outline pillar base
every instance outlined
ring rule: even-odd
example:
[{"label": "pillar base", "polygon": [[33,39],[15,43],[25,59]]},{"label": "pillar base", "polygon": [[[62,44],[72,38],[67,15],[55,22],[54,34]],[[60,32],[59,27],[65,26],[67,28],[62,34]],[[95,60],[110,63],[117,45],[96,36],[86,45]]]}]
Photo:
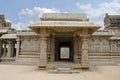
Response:
[{"label": "pillar base", "polygon": [[46,66],[44,65],[39,65],[38,68],[38,70],[46,70]]},{"label": "pillar base", "polygon": [[89,69],[89,65],[88,61],[83,61],[85,62],[82,62],[81,68],[84,69]]},{"label": "pillar base", "polygon": [[47,62],[47,60],[40,60],[40,65],[38,66],[38,70],[46,70]]},{"label": "pillar base", "polygon": [[81,69],[89,69],[89,66],[82,66]]}]

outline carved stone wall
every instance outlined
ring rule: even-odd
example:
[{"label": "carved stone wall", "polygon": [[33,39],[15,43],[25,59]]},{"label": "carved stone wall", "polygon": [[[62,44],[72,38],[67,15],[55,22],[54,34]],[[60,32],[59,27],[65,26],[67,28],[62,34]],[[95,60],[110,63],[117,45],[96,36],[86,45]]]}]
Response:
[{"label": "carved stone wall", "polygon": [[110,52],[111,50],[111,55],[120,55],[120,40],[112,40],[114,41],[110,41],[110,50],[111,48]]},{"label": "carved stone wall", "polygon": [[[91,37],[88,41],[88,49],[89,53],[94,53],[98,53],[99,56],[101,54],[102,56],[102,53],[109,53],[110,52],[109,39],[110,38],[104,37]],[[98,54],[96,54],[96,55],[97,55]]]},{"label": "carved stone wall", "polygon": [[40,51],[40,38],[38,37],[22,37],[21,44],[21,51]]}]

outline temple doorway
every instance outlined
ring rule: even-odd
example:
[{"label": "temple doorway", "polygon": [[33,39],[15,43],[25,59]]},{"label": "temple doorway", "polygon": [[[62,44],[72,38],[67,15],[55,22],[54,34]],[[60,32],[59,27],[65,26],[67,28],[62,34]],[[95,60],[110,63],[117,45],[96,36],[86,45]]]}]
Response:
[{"label": "temple doorway", "polygon": [[74,58],[73,60],[74,57],[74,55],[73,51],[74,53],[73,42],[73,38],[56,38],[55,41],[55,61],[59,61],[68,62],[73,62]]}]

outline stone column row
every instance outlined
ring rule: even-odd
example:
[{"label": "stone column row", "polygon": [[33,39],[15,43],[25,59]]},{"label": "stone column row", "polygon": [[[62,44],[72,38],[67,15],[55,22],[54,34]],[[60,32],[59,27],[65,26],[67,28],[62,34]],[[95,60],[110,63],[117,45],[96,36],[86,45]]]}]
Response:
[{"label": "stone column row", "polygon": [[[2,58],[3,57],[13,57],[14,49],[14,45],[13,41],[8,40],[6,43],[6,41],[2,44],[0,44],[3,45],[4,49],[3,47],[3,51],[2,52],[2,45],[1,48],[0,47],[1,53],[3,52]],[[7,43],[8,41],[8,45]],[[8,46],[8,47],[7,48],[7,46]]]}]

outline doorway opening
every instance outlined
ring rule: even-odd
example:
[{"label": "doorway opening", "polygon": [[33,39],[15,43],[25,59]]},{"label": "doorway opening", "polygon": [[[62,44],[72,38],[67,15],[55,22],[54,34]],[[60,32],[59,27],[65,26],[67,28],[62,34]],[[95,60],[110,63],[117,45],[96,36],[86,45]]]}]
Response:
[{"label": "doorway opening", "polygon": [[73,51],[74,53],[73,49],[74,51],[73,46],[73,42],[72,38],[56,38],[55,47],[55,61],[62,61],[73,62],[74,58],[73,60],[74,56],[74,54]]}]

